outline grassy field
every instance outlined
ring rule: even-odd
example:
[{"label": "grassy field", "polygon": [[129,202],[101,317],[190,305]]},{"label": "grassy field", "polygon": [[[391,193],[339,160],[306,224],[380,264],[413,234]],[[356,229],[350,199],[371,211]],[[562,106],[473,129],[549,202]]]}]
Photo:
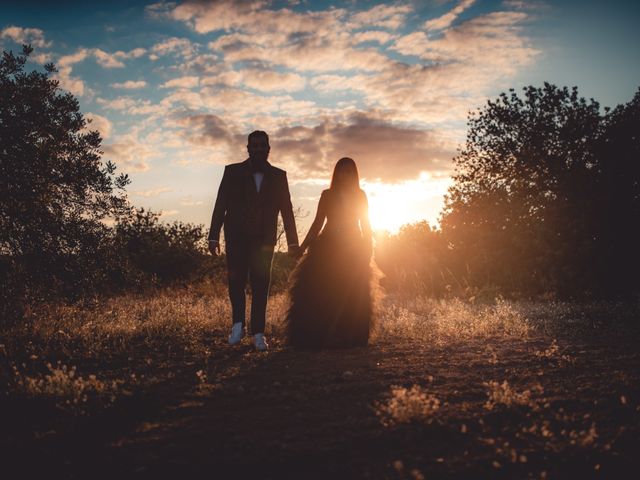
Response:
[{"label": "grassy field", "polygon": [[284,346],[281,320],[288,304],[284,294],[270,298],[266,335],[272,348],[266,353],[254,353],[248,340],[237,348],[226,345],[231,308],[222,289],[200,288],[161,291],[152,296],[125,296],[82,307],[54,307],[34,313],[27,321],[0,332],[1,450],[6,456],[5,471],[15,470],[25,477],[46,474],[49,478],[128,477],[190,476],[280,478],[479,478],[608,478],[629,476],[640,465],[640,307],[636,304],[490,301],[486,303],[388,295],[379,301],[376,330],[368,348],[301,351]]}]

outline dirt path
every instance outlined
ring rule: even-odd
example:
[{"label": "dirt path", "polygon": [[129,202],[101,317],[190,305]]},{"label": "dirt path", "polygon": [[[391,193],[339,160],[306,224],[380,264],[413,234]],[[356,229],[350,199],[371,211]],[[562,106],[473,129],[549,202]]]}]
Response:
[{"label": "dirt path", "polygon": [[[640,464],[639,353],[634,338],[565,339],[553,344],[546,336],[516,340],[480,340],[435,346],[405,340],[400,343],[382,340],[367,348],[319,351],[297,351],[275,345],[267,354],[254,353],[248,345],[229,347],[220,339],[213,349],[201,384],[195,372],[202,366],[189,361],[177,366],[174,378],[116,404],[110,411],[93,419],[81,419],[64,434],[35,440],[13,456],[29,472],[69,478],[112,477],[162,478],[167,476],[225,478],[466,478],[491,477],[514,478],[611,477]],[[392,386],[414,387],[440,404],[436,409],[426,398],[397,392],[394,405]],[[492,390],[496,396],[493,407],[486,405]],[[385,405],[396,406],[380,414]]]}]

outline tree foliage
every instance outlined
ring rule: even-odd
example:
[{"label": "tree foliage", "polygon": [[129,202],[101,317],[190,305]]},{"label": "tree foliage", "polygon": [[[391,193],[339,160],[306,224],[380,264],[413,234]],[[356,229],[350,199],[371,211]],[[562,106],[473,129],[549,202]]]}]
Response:
[{"label": "tree foliage", "polygon": [[123,217],[114,228],[114,248],[121,256],[121,270],[122,278],[115,280],[114,284],[137,285],[142,286],[150,280],[157,285],[167,285],[177,281],[189,281],[204,273],[200,270],[206,266],[203,262],[206,252],[206,241],[202,226],[175,222],[169,224],[161,223],[159,214],[141,209],[135,209],[131,216]]},{"label": "tree foliage", "polygon": [[446,291],[446,285],[455,280],[447,272],[447,250],[440,231],[431,227],[426,221],[404,225],[396,235],[385,234],[376,236],[376,264],[384,274],[383,284],[388,290],[401,289],[406,293],[414,294],[419,293],[434,296],[442,296]]},{"label": "tree foliage", "polygon": [[454,252],[452,268],[460,272],[466,271],[471,284],[494,284],[510,290],[529,291],[553,291],[569,295],[583,293],[614,293],[637,288],[638,280],[630,275],[630,266],[638,267],[638,254],[631,244],[639,239],[635,226],[638,216],[639,108],[640,90],[630,103],[602,112],[598,102],[580,97],[577,89],[560,88],[546,82],[542,88],[526,87],[522,98],[511,89],[469,116],[466,144],[454,160],[455,166],[454,185],[450,188],[441,220],[443,234]]},{"label": "tree foliage", "polygon": [[52,64],[45,65],[44,71],[25,71],[26,62],[33,48],[25,45],[21,56],[4,51],[0,64],[0,250],[2,261],[2,280],[6,296],[39,295],[45,291],[56,292],[59,285],[69,291],[81,292],[89,271],[97,271],[102,241],[109,230],[101,220],[126,214],[128,209],[124,188],[129,181],[126,175],[116,175],[114,163],[101,161],[100,134],[87,128],[87,121],[79,110],[79,103],[72,94],[61,91],[57,80],[51,77],[57,71]]}]

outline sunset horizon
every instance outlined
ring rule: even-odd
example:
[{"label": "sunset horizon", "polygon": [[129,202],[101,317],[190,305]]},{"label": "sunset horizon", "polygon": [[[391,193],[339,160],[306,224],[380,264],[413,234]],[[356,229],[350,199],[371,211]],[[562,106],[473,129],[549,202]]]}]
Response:
[{"label": "sunset horizon", "polygon": [[[303,213],[298,227],[305,232],[315,212],[320,192],[328,186],[334,163],[343,156],[355,158],[364,188],[369,196],[373,229],[395,232],[404,224],[423,221],[437,227],[444,196],[451,182],[452,159],[465,142],[467,115],[501,92],[549,82],[561,87],[577,85],[581,95],[611,107],[631,99],[640,78],[640,66],[631,51],[639,38],[630,21],[638,8],[620,1],[619,8],[598,6],[597,2],[446,1],[425,2],[340,2],[292,1],[113,3],[106,7],[38,3],[38,14],[23,3],[9,2],[0,25],[0,43],[5,50],[19,51],[22,43],[32,43],[31,68],[54,62],[61,87],[78,97],[83,114],[102,135],[103,161],[110,160],[133,180],[127,190],[132,205],[161,212],[163,221],[182,221],[209,226],[215,196],[225,165],[245,160],[247,133],[259,129],[269,132],[272,147],[270,162],[288,172],[293,204]],[[617,74],[624,61],[629,75]]]}]

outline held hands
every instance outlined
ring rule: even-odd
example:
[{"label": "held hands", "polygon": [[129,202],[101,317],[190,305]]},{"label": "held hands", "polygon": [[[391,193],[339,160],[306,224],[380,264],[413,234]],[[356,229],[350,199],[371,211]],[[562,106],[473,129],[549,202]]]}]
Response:
[{"label": "held hands", "polygon": [[296,245],[289,245],[288,250],[288,254],[295,259],[299,258],[303,255],[304,251],[300,246]]},{"label": "held hands", "polygon": [[217,256],[219,255],[221,251],[220,246],[220,242],[216,240],[209,240],[208,245],[208,247],[210,252],[213,256]]}]

